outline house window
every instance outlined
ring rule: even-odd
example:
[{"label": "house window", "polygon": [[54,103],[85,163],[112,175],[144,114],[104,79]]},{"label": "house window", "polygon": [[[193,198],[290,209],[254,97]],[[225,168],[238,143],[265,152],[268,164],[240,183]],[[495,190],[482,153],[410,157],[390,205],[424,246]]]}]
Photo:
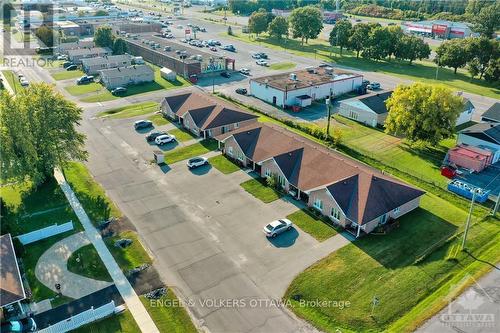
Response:
[{"label": "house window", "polygon": [[323,208],[323,204],[321,199],[316,198],[314,201],[313,206],[317,209],[322,210]]},{"label": "house window", "polygon": [[233,147],[228,147],[227,152],[228,155],[232,157],[233,155]]},{"label": "house window", "polygon": [[271,177],[271,170],[268,168],[266,168],[265,171],[265,177]]},{"label": "house window", "polygon": [[358,113],[351,111],[349,111],[349,118],[356,120],[358,119]]},{"label": "house window", "polygon": [[237,156],[238,160],[239,160],[243,162],[244,160],[244,156],[242,152],[238,152],[238,158]]},{"label": "house window", "polygon": [[394,215],[398,215],[400,212],[400,207],[398,207],[394,209],[393,212]]},{"label": "house window", "polygon": [[235,130],[236,129],[239,128],[239,124],[237,121],[234,125]]},{"label": "house window", "polygon": [[338,221],[340,218],[340,212],[337,208],[333,207],[332,206],[330,214],[333,219]]},{"label": "house window", "polygon": [[207,132],[207,136],[209,137],[213,136],[212,135],[211,129],[208,129]]},{"label": "house window", "polygon": [[283,187],[285,187],[285,177],[284,177],[280,175],[278,175],[278,183]]}]

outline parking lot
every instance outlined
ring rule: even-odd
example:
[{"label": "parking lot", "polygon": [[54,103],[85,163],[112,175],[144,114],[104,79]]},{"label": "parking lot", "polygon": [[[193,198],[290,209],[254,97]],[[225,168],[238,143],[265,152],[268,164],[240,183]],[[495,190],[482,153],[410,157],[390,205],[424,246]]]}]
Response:
[{"label": "parking lot", "polygon": [[[304,323],[294,319],[287,310],[275,307],[237,308],[218,307],[214,309],[201,305],[201,300],[237,298],[254,299],[277,299],[282,297],[286,288],[295,275],[324,256],[349,242],[340,234],[320,243],[309,235],[296,228],[269,241],[262,232],[263,226],[273,220],[284,217],[298,209],[294,201],[279,200],[266,204],[244,191],[239,184],[253,176],[242,170],[226,175],[209,166],[189,171],[183,160],[164,169],[150,163],[155,147],[146,143],[144,138],[146,134],[135,131],[131,123],[138,118],[124,119],[87,119],[83,125],[89,136],[88,148],[90,152],[89,166],[92,173],[122,210],[134,223],[140,235],[153,254],[158,268],[166,283],[177,288],[182,298],[197,301],[192,309],[195,316],[209,327],[227,331],[237,327],[266,332],[271,331],[293,331],[304,327]],[[172,124],[158,129],[169,129]],[[211,151],[210,156],[218,153]]]}]

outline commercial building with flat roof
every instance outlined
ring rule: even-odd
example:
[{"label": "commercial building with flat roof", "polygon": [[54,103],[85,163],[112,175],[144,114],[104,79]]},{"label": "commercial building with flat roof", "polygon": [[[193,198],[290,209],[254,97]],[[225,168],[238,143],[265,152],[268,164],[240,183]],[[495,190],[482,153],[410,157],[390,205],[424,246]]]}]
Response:
[{"label": "commercial building with flat roof", "polygon": [[327,97],[335,97],[356,90],[362,85],[363,75],[333,69],[332,67],[324,67],[312,68],[313,67],[292,72],[260,77],[250,80],[250,91],[252,95],[262,100],[284,108],[292,106],[308,106],[312,101],[324,99]]},{"label": "commercial building with flat roof", "polygon": [[431,21],[407,22],[402,23],[402,28],[407,32],[432,37],[437,37],[445,39],[458,38],[463,38],[471,36],[472,32],[470,28],[466,23],[460,22],[456,22],[440,20],[433,20]]}]

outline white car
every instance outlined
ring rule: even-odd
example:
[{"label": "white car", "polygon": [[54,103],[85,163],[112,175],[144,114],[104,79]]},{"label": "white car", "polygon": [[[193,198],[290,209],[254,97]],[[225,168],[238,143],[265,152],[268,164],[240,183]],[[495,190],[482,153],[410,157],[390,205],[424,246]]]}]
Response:
[{"label": "white car", "polygon": [[256,63],[257,65],[264,66],[268,66],[268,62],[266,60],[260,59],[261,60],[257,60]]},{"label": "white car", "polygon": [[201,157],[196,157],[189,159],[187,163],[188,168],[190,169],[198,167],[205,165],[209,163],[207,158]]},{"label": "white car", "polygon": [[176,138],[174,135],[164,134],[155,138],[155,142],[157,145],[161,145],[172,142],[176,140]]},{"label": "white car", "polygon": [[290,220],[286,219],[280,219],[272,222],[267,225],[263,228],[263,231],[267,237],[275,238],[278,235],[284,232],[292,229],[293,225],[293,224]]},{"label": "white car", "polygon": [[253,53],[251,54],[252,58],[256,59],[260,59],[261,57],[259,53]]},{"label": "white car", "polygon": [[239,71],[241,74],[248,75],[250,74],[250,70],[246,68],[241,68]]}]

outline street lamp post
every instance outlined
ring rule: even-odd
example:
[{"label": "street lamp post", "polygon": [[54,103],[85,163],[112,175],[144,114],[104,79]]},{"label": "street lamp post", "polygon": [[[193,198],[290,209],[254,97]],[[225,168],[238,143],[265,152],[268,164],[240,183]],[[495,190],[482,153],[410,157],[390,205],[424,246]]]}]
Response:
[{"label": "street lamp post", "polygon": [[327,122],[326,137],[327,141],[330,136],[330,120],[331,116],[330,101],[330,97],[327,97],[325,103],[326,103],[327,111]]}]

